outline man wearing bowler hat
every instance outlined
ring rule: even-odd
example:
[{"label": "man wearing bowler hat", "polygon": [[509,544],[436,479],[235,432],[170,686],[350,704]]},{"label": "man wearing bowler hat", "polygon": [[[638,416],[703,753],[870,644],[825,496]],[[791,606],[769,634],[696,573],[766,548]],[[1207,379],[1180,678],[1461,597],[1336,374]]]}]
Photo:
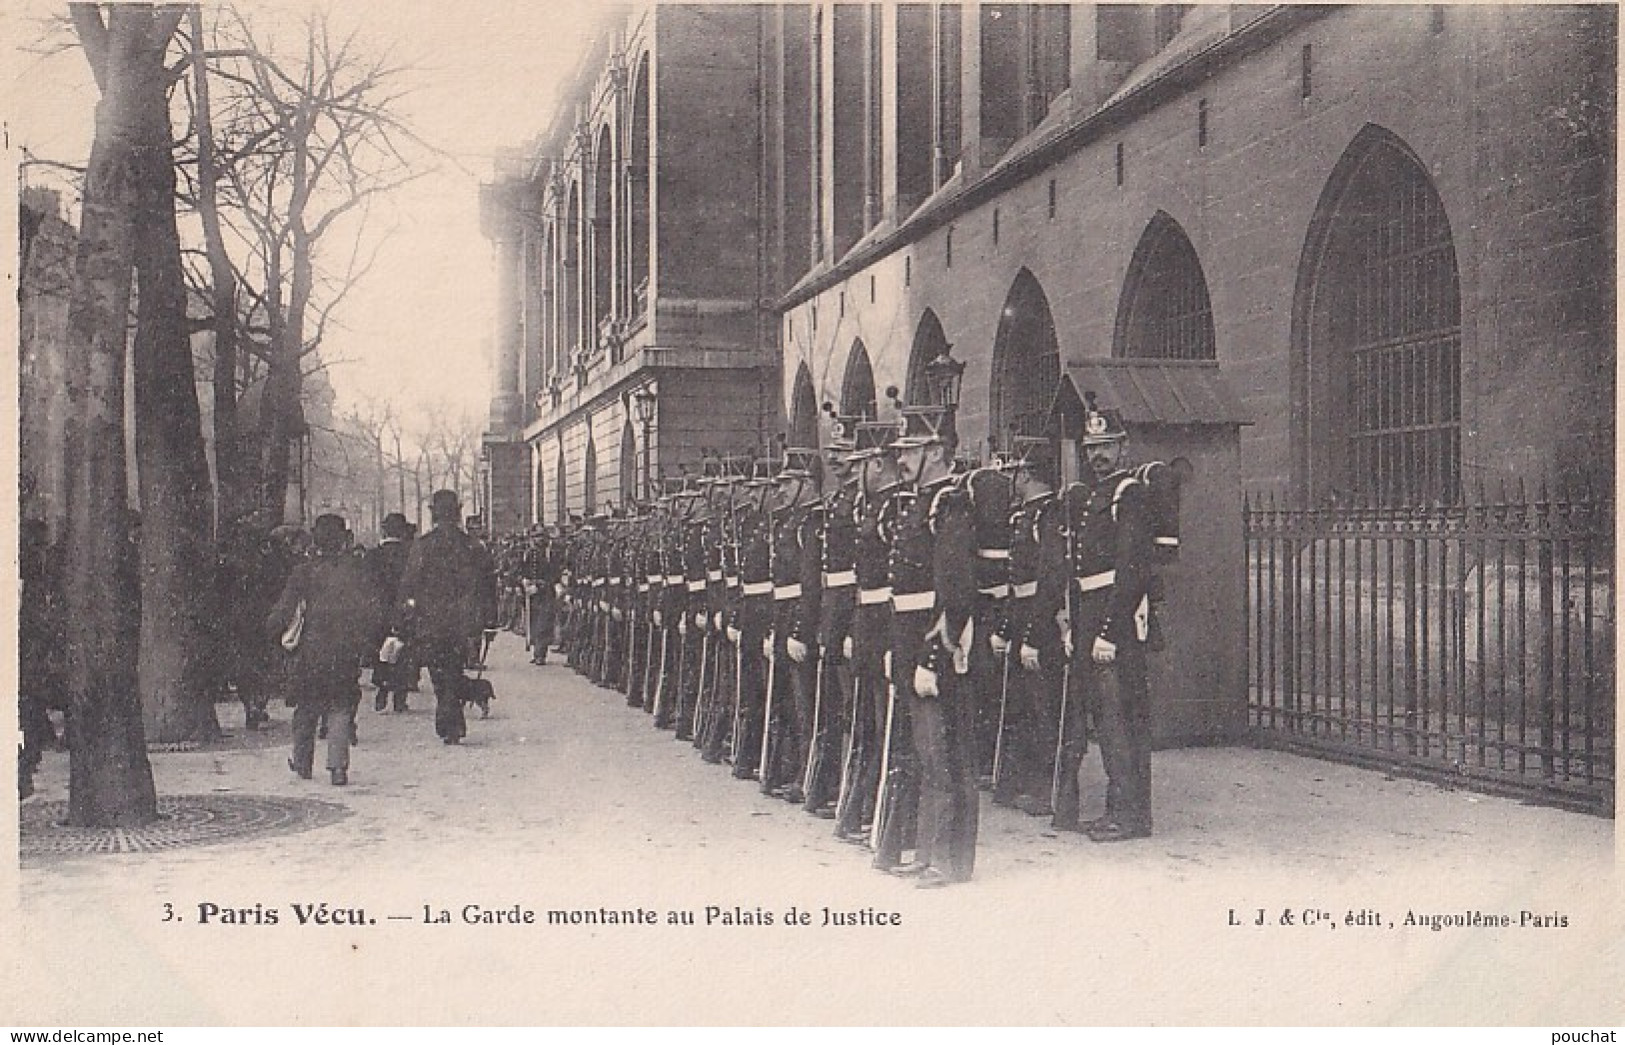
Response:
[{"label": "man wearing bowler hat", "polygon": [[462,530],[459,498],[453,490],[438,490],[432,495],[430,504],[433,529],[413,542],[399,588],[403,623],[420,652],[421,663],[428,666],[436,698],[435,729],[444,744],[458,745],[467,732],[462,708],[463,670],[479,647],[484,628],[496,624],[496,573],[486,546]]}]

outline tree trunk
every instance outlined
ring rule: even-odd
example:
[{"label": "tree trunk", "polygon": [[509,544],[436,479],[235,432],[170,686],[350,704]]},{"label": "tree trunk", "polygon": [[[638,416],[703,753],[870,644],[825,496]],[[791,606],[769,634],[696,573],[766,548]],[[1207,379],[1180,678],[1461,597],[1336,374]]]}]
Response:
[{"label": "tree trunk", "polygon": [[138,138],[136,257],[139,290],[135,356],[136,449],[143,520],[143,579],[139,677],[148,738],[164,743],[217,736],[212,622],[218,619],[213,581],[212,492],[203,437],[188,326],[187,299],[176,219],[175,171],[169,144],[171,135],[166,72],[159,43],[155,61],[137,71],[132,101]]},{"label": "tree trunk", "polygon": [[245,487],[237,422],[237,344],[239,320],[236,277],[224,242],[217,188],[219,174],[212,135],[212,118],[201,5],[195,3],[188,8],[193,52],[192,72],[195,98],[195,128],[198,144],[197,177],[199,189],[197,203],[210,271],[214,344],[212,386],[217,516],[222,523],[233,520],[254,506]]},{"label": "tree trunk", "polygon": [[63,566],[67,606],[69,793],[69,822],[81,826],[141,825],[157,819],[156,793],[146,749],[136,677],[136,620],[130,564],[123,419],[127,320],[134,260],[134,208],[137,174],[132,81],[141,63],[152,60],[149,36],[154,14],[151,8],[115,7],[105,25],[95,4],[73,4],[69,10],[102,94],[97,106],[95,135],[86,175],[68,327],[69,400],[80,424],[69,428],[67,520]]}]

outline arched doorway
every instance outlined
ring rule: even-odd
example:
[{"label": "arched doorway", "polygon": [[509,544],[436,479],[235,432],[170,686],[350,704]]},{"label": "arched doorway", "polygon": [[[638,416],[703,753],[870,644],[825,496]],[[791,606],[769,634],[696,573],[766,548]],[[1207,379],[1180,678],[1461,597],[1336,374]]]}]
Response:
[{"label": "arched doorway", "polygon": [[1335,167],[1323,191],[1300,262],[1293,323],[1301,489],[1315,504],[1333,498],[1389,506],[1456,502],[1460,493],[1461,429],[1461,301],[1456,257],[1447,214],[1424,164],[1404,142],[1383,128],[1370,124],[1357,135]]},{"label": "arched doorway", "polygon": [[1152,219],[1137,245],[1119,302],[1112,354],[1117,357],[1181,360],[1214,360],[1215,338],[1211,306],[1203,270],[1196,253],[1181,225],[1161,210]]},{"label": "arched doorway", "polygon": [[1008,450],[1012,436],[1019,435],[1041,436],[1049,430],[1049,414],[1060,380],[1059,348],[1047,298],[1032,272],[1024,268],[1016,276],[1002,309],[993,351],[990,390],[990,437],[996,450]]},{"label": "arched doorway", "polygon": [[875,385],[872,366],[864,342],[859,338],[853,343],[845,370],[841,393],[840,414],[850,417],[857,416],[871,421],[878,416]]},{"label": "arched doorway", "polygon": [[934,311],[926,309],[917,325],[910,353],[904,391],[904,402],[910,405],[917,405],[926,402],[927,397],[926,364],[950,351],[951,347],[945,336],[942,326]]},{"label": "arched doorway", "polygon": [[814,449],[819,448],[819,408],[810,372],[804,362],[798,370],[793,389],[790,414],[789,446]]},{"label": "arched doorway", "polygon": [[628,421],[623,424],[620,452],[619,473],[620,503],[624,506],[630,507],[639,500],[638,461],[636,438],[632,424]]}]

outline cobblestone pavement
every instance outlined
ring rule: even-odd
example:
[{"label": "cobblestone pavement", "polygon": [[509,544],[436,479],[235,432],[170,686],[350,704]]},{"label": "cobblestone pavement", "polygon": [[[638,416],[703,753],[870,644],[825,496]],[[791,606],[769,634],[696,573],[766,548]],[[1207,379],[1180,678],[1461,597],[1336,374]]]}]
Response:
[{"label": "cobblestone pavement", "polygon": [[[1617,986],[1625,972],[1612,821],[1462,792],[1285,754],[1233,747],[1160,752],[1155,756],[1156,837],[1110,847],[1046,833],[1044,822],[984,803],[976,880],[932,893],[870,870],[864,853],[831,837],[830,824],[762,795],[563,666],[531,667],[517,638],[502,635],[491,654],[498,701],[458,748],[436,742],[430,694],[414,694],[408,713],[375,713],[366,689],[348,788],[298,779],[286,769],[287,746],[256,737],[206,750],[152,756],[160,794],[320,799],[349,811],[326,826],[183,847],[25,861],[18,882],[14,960],[0,1008],[27,1024],[1031,1023],[1594,1024],[1625,1020]],[[1405,926],[1408,915],[1511,916],[1511,928]],[[48,755],[33,803],[66,798],[66,756]],[[1099,800],[1098,756],[1090,755],[1085,788]],[[286,741],[289,710],[278,707],[272,729]],[[1524,912],[1568,927],[1520,927]]]}]

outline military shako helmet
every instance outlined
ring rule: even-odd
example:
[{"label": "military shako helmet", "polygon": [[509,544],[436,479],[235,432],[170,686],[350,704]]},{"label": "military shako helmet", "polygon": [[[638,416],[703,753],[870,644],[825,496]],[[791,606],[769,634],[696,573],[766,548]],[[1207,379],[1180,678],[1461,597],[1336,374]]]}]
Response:
[{"label": "military shako helmet", "polygon": [[1052,486],[1057,482],[1057,456],[1054,443],[1049,438],[1029,436],[1015,436],[1012,441],[1011,465],[1012,471],[1025,471],[1036,479]]},{"label": "military shako helmet", "polygon": [[1095,393],[1087,390],[1084,394],[1085,402],[1085,412],[1083,430],[1081,441],[1084,446],[1123,441],[1128,437],[1118,410],[1097,407]]}]

